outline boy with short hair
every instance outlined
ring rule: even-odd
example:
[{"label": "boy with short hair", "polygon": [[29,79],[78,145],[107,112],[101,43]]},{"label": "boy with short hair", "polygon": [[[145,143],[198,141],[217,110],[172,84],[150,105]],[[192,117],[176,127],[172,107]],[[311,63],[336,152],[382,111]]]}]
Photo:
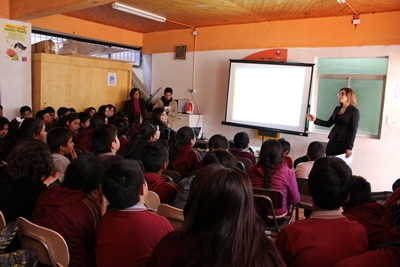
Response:
[{"label": "boy with short hair", "polygon": [[334,157],[324,157],[315,161],[314,165],[309,175],[308,185],[313,201],[313,212],[309,219],[297,221],[284,227],[275,242],[276,246],[287,266],[332,266],[339,261],[345,258],[362,254],[367,251],[368,247],[367,233],[363,226],[356,222],[351,222],[340,213],[339,209],[344,202],[348,199],[351,181],[352,172],[349,166],[341,159]]},{"label": "boy with short hair", "polygon": [[68,128],[56,127],[52,129],[47,133],[47,143],[49,147],[52,154],[53,164],[53,168],[52,172],[60,172],[58,179],[63,182],[65,172],[67,168],[71,161],[65,156],[70,156],[72,160],[77,157],[74,148],[74,144],[72,140],[73,134]]},{"label": "boy with short hair", "polygon": [[230,150],[230,151],[234,156],[241,157],[249,158],[254,165],[256,163],[256,159],[254,155],[254,154],[249,151],[250,144],[249,141],[249,137],[247,133],[245,132],[238,132],[234,137],[234,142],[235,148]]},{"label": "boy with short hair", "polygon": [[21,118],[28,119],[26,118],[31,118],[32,116],[32,111],[30,107],[28,106],[23,106],[20,108],[20,112]]},{"label": "boy with short hair", "polygon": [[147,143],[142,150],[141,155],[141,160],[144,166],[145,171],[144,174],[149,189],[155,192],[159,196],[161,203],[164,203],[173,206],[176,195],[178,191],[178,186],[172,182],[167,178],[162,176],[163,170],[166,170],[169,162],[169,153],[167,147],[160,142],[156,141]]},{"label": "boy with short hair", "polygon": [[111,162],[108,160],[113,160],[118,158],[122,158],[122,156],[116,154],[120,147],[120,143],[117,134],[117,129],[114,125],[108,124],[104,124],[94,130],[91,136],[91,141],[94,149],[99,159],[106,167]]},{"label": "boy with short hair", "polygon": [[123,159],[114,162],[107,168],[102,178],[102,187],[104,195],[114,209],[107,211],[102,218],[97,230],[96,247],[96,257],[97,267],[122,266],[136,266],[141,267],[146,265],[149,257],[154,248],[163,237],[168,233],[173,231],[171,224],[166,218],[149,211],[144,205],[144,201],[148,193],[148,188],[141,167],[137,161],[128,159]]},{"label": "boy with short hair", "polygon": [[320,158],[325,156],[325,148],[324,146],[321,142],[315,141],[309,144],[306,155],[309,161],[300,163],[296,166],[295,175],[296,173],[296,178],[308,178],[308,176],[312,168],[315,161],[316,160]]}]

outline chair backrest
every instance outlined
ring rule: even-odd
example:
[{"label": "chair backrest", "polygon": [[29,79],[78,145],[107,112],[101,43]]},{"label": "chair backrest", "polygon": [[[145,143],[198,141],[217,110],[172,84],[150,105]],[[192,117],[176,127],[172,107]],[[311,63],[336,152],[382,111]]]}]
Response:
[{"label": "chair backrest", "polygon": [[235,155],[236,160],[242,163],[243,163],[245,170],[244,170],[247,174],[248,168],[252,165],[253,165],[252,161],[249,159],[244,157],[236,156]]},{"label": "chair backrest", "polygon": [[38,251],[38,262],[55,267],[57,262],[64,266],[68,266],[69,262],[69,251],[66,243],[63,237],[58,233],[52,230],[35,224],[29,221],[22,217],[17,217],[18,231],[18,235],[21,245],[23,249],[31,247],[35,247]]},{"label": "chair backrest", "polygon": [[245,171],[245,167],[243,163],[239,161],[236,162],[236,167],[241,170],[244,171]]},{"label": "chair backrest", "polygon": [[149,190],[148,193],[147,197],[145,199],[145,205],[148,209],[157,210],[160,204],[161,204],[159,196],[153,191]]},{"label": "chair backrest", "polygon": [[6,223],[5,218],[2,212],[0,210],[0,231],[6,227]]},{"label": "chair backrest", "polygon": [[165,176],[166,176],[172,179],[172,182],[178,184],[181,180],[180,174],[176,171],[170,170],[164,170],[163,172],[162,170],[162,175]]},{"label": "chair backrest", "polygon": [[[308,183],[308,179],[304,178],[296,178],[298,187],[298,190],[300,194],[309,194],[308,193],[306,189],[306,184]],[[304,193],[303,192],[304,190]]]},{"label": "chair backrest", "polygon": [[175,230],[179,230],[184,222],[183,210],[166,204],[160,204],[157,210],[157,214],[158,214],[167,218],[168,219]]},{"label": "chair backrest", "polygon": [[265,230],[269,231],[273,231],[279,233],[282,228],[291,222],[290,218],[279,223],[275,213],[275,209],[282,208],[283,204],[283,195],[281,192],[273,190],[256,188],[253,188],[254,198],[256,206],[259,208],[258,212],[266,224]]}]

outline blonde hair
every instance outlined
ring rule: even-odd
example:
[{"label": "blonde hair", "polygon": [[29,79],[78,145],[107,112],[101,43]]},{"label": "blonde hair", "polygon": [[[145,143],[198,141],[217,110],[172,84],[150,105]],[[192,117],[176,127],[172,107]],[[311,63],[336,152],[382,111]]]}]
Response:
[{"label": "blonde hair", "polygon": [[348,99],[349,104],[355,107],[357,106],[357,100],[356,95],[353,89],[349,88],[344,87],[346,88],[341,88],[339,92],[344,91]]}]

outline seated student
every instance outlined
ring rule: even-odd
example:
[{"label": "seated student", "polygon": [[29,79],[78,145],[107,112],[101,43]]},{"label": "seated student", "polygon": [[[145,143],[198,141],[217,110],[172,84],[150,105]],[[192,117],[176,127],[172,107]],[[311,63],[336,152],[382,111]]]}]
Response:
[{"label": "seated student", "polygon": [[349,166],[341,159],[334,157],[324,157],[315,161],[314,165],[309,175],[308,186],[313,199],[313,212],[310,218],[305,220],[299,220],[284,227],[277,237],[275,244],[283,259],[288,267],[295,266],[332,266],[342,259],[361,254],[367,251],[368,247],[368,241],[367,234],[363,226],[356,222],[350,221],[340,213],[339,208],[347,199],[349,194],[352,172]]},{"label": "seated student", "polygon": [[[216,148],[218,149],[211,150],[206,153],[202,161],[203,167],[213,164],[219,164],[227,168],[236,168],[237,162],[236,158],[229,152],[221,148]],[[183,209],[187,201],[189,195],[191,184],[197,175],[192,175],[185,178],[178,184],[179,190],[174,201],[174,206],[178,208]]]},{"label": "seated student", "polygon": [[49,106],[47,106],[44,110],[49,113],[49,114],[52,119],[53,124],[55,121],[55,109],[53,107]]},{"label": "seated student", "polygon": [[89,116],[90,119],[97,111],[96,112],[96,108],[93,107],[88,107],[85,111]]},{"label": "seated student", "polygon": [[308,176],[313,166],[315,160],[325,156],[325,148],[324,146],[321,142],[315,141],[309,144],[306,155],[308,159],[308,161],[307,162],[299,163],[296,168],[295,172],[296,176],[296,178],[308,178]]},{"label": "seated student", "polygon": [[364,226],[368,235],[370,249],[377,247],[379,245],[400,239],[400,233],[395,229],[393,224],[392,213],[390,212],[384,207],[377,202],[372,200],[370,183],[362,177],[358,176],[353,176],[350,191],[350,199],[342,205],[344,210],[343,215],[347,217],[349,220],[358,222]]},{"label": "seated student", "polygon": [[79,133],[83,131],[85,129],[89,127],[90,123],[90,117],[88,113],[84,112],[80,112],[76,114],[78,115],[80,122],[80,128],[78,130]]},{"label": "seated student", "polygon": [[200,154],[192,148],[196,142],[196,138],[193,129],[186,126],[179,129],[176,136],[171,139],[170,146],[170,163],[168,167],[169,169],[177,171],[180,175],[182,179],[192,174],[192,172],[199,170],[202,166]]},{"label": "seated student", "polygon": [[28,106],[23,106],[20,108],[20,112],[21,118],[25,119],[30,118],[32,118],[32,109]]},{"label": "seated student", "polygon": [[219,134],[215,134],[209,139],[208,146],[209,150],[213,150],[216,149],[221,148],[225,150],[229,151],[229,142],[225,136]]},{"label": "seated student", "polygon": [[138,160],[141,160],[141,151],[146,144],[150,142],[153,142],[158,140],[160,136],[160,132],[158,126],[151,123],[144,123],[140,125],[138,132],[133,135],[133,136],[126,145],[122,154],[126,158]]},{"label": "seated student", "polygon": [[253,195],[251,183],[247,175],[238,169],[227,168],[217,164],[212,164],[201,169],[193,182],[191,191],[184,209],[185,222],[180,230],[169,234],[163,238],[154,250],[148,261],[148,267],[181,266],[230,266],[234,267],[255,266],[284,266],[272,242],[264,235],[264,227],[254,208]]},{"label": "seated student", "polygon": [[151,142],[147,143],[141,151],[141,160],[144,166],[145,171],[144,173],[145,179],[148,185],[148,189],[154,191],[159,197],[161,202],[172,206],[175,198],[178,191],[178,186],[165,177],[161,176],[164,169],[165,171],[169,163],[168,156],[169,158],[168,148],[160,142]]},{"label": "seated student", "polygon": [[57,120],[61,119],[64,116],[70,114],[70,110],[68,108],[64,107],[60,107],[57,111]]},{"label": "seated student", "polygon": [[390,210],[393,213],[395,209],[396,209],[400,202],[400,188],[397,188],[385,201],[383,204],[383,206]]},{"label": "seated student", "polygon": [[80,150],[84,153],[94,153],[94,151],[91,140],[91,136],[94,130],[95,129],[107,123],[107,118],[104,114],[100,113],[95,113],[90,119],[90,123],[89,127],[85,130],[77,134],[76,139],[77,137],[77,141],[75,144],[75,148]]},{"label": "seated student", "polygon": [[290,152],[291,146],[289,142],[283,138],[281,138],[277,140],[281,145],[283,149],[283,157],[285,162],[289,168],[290,169],[294,168],[293,167],[293,160],[288,156]]},{"label": "seated student", "polygon": [[94,254],[96,229],[101,216],[101,211],[93,195],[99,187],[102,175],[105,169],[97,158],[92,155],[82,155],[71,162],[67,168],[62,186],[54,186],[50,188],[38,198],[33,214],[33,222],[41,226],[52,229],[62,235],[67,243],[70,257],[70,262],[68,266],[90,267],[95,266],[95,252]]},{"label": "seated student", "polygon": [[247,133],[245,132],[238,132],[234,137],[234,143],[235,147],[234,149],[230,149],[230,151],[234,156],[243,157],[250,159],[254,165],[256,163],[256,159],[253,153],[249,151],[250,144],[249,141],[249,137]]},{"label": "seated student", "polygon": [[58,171],[61,173],[58,177],[59,182],[63,182],[65,173],[67,168],[71,161],[65,156],[69,156],[74,160],[77,156],[74,150],[74,144],[72,140],[72,136],[73,136],[72,132],[65,128],[59,127],[55,127],[50,130],[47,135],[47,143],[49,147],[52,154],[53,163],[52,174]]},{"label": "seated student", "polygon": [[116,154],[120,147],[120,143],[117,134],[117,130],[115,126],[110,124],[105,124],[95,129],[91,135],[92,143],[94,150],[97,156],[100,160],[106,167],[110,162],[110,160],[114,160],[118,158],[122,158],[122,156]]},{"label": "seated student", "polygon": [[[253,187],[258,188],[276,190],[282,192],[283,196],[283,203],[282,208],[274,210],[277,216],[282,222],[291,217],[292,205],[296,205],[300,200],[300,196],[295,175],[293,171],[283,162],[283,152],[282,147],[278,141],[274,139],[267,139],[262,145],[258,162],[254,165],[250,166],[248,173],[253,185]],[[265,218],[268,211],[258,208],[258,212],[265,214],[261,217]]]},{"label": "seated student", "polygon": [[156,245],[165,235],[173,230],[172,226],[166,218],[149,211],[144,205],[144,201],[148,193],[148,188],[141,167],[137,161],[128,159],[124,159],[113,163],[107,168],[105,173],[102,178],[102,188],[106,198],[114,208],[106,212],[102,218],[98,227],[96,237],[96,257],[97,267],[124,266],[146,266],[148,258]]},{"label": "seated student", "polygon": [[35,117],[40,119],[43,120],[44,123],[46,128],[45,128],[47,132],[50,129],[53,123],[53,119],[50,115],[48,111],[44,110],[40,110],[36,112]]},{"label": "seated student", "polygon": [[117,135],[120,142],[120,147],[118,151],[117,150],[117,154],[122,155],[125,147],[129,141],[128,136],[129,125],[127,119],[123,118],[119,118],[115,116],[113,120],[113,125],[115,125],[117,129]]}]

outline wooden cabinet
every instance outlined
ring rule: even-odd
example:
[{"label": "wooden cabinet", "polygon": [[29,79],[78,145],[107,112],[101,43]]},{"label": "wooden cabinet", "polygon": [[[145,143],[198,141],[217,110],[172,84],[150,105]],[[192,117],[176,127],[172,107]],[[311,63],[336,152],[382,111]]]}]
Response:
[{"label": "wooden cabinet", "polygon": [[[121,110],[125,101],[129,98],[129,92],[131,88],[132,65],[126,62],[121,61],[84,56],[65,56],[41,53],[32,55],[32,88],[33,108],[34,112],[43,109],[47,106],[51,106],[57,110],[60,107],[76,108],[77,112],[84,111],[87,107],[94,106],[97,110],[100,105],[111,104],[115,105],[117,110]],[[112,86],[108,83],[110,74],[115,76],[115,86]]]},{"label": "wooden cabinet", "polygon": [[194,127],[202,127],[203,117],[203,115],[195,114],[189,114],[177,113],[179,114],[175,117],[169,117],[172,118],[172,128],[174,131],[178,131],[181,127],[185,126]]}]

